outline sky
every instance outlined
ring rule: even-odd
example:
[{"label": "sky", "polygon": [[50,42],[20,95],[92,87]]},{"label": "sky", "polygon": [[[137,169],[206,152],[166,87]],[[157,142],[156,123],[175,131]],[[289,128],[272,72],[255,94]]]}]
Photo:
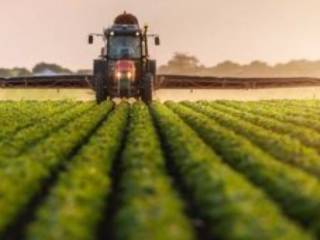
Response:
[{"label": "sky", "polygon": [[202,64],[212,66],[224,60],[232,60],[241,64],[245,64],[257,59],[273,64],[280,62],[286,62],[292,59],[299,59],[320,60],[320,0],[314,0],[53,0],[0,0],[0,67],[8,67],[21,66],[30,68],[39,62],[43,61],[57,63],[74,70],[79,69],[88,69],[92,67],[92,61],[99,53],[102,46],[102,41],[96,41],[95,46],[87,45],[87,34],[94,32],[101,33],[103,28],[110,26],[114,18],[125,10],[136,15],[140,21],[141,25],[147,23],[151,31],[160,35],[161,39],[161,47],[151,47],[152,56],[158,60],[159,64],[165,63],[172,57],[175,52],[183,52],[197,56]]}]

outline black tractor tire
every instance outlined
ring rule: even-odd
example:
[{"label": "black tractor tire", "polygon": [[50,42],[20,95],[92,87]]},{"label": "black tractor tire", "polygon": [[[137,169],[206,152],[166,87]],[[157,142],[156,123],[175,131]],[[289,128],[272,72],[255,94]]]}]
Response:
[{"label": "black tractor tire", "polygon": [[95,59],[94,61],[93,68],[93,72],[92,85],[94,90],[96,90],[96,76],[100,74],[99,73],[103,71],[103,67],[105,63],[106,65],[106,61],[102,59]]},{"label": "black tractor tire", "polygon": [[102,60],[98,59],[100,60],[95,60],[94,65],[94,74],[93,81],[96,94],[96,100],[98,104],[106,100],[108,96],[108,89],[107,91],[108,81],[107,64],[105,60]]},{"label": "black tractor tire", "polygon": [[147,67],[147,72],[152,74],[154,78],[155,79],[157,72],[157,65],[155,60],[148,60]]},{"label": "black tractor tire", "polygon": [[147,73],[143,78],[142,85],[141,98],[144,103],[148,104],[152,102],[153,98],[153,91],[154,77],[152,73]]},{"label": "black tractor tire", "polygon": [[104,101],[107,100],[108,95],[107,92],[106,85],[106,81],[105,76],[104,76],[100,74],[96,76],[96,100],[98,104],[99,104]]}]

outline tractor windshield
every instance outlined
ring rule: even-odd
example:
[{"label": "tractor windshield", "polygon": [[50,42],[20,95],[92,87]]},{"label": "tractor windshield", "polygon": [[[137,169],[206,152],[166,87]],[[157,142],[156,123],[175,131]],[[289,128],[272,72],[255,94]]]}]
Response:
[{"label": "tractor windshield", "polygon": [[108,56],[112,59],[124,59],[122,58],[136,59],[141,57],[141,48],[140,39],[139,37],[131,36],[113,36],[109,38],[109,51]]}]

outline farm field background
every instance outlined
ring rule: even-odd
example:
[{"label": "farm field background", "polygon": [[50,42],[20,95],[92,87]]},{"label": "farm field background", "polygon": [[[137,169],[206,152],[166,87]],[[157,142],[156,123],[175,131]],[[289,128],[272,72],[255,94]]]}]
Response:
[{"label": "farm field background", "polygon": [[[266,100],[297,99],[320,99],[320,87],[290,87],[286,88],[277,88],[255,89],[195,89],[191,90],[185,89],[161,89],[154,92],[154,98],[159,101],[163,102],[168,100],[177,101],[183,101],[187,100],[194,101],[206,99],[207,100],[232,100],[251,101]],[[25,100],[36,100],[40,101],[51,100],[66,100],[87,101],[91,101],[95,100],[95,92],[89,89],[45,89],[41,88],[27,89],[2,89],[0,91],[0,100],[12,100],[16,101]]]},{"label": "farm field background", "polygon": [[154,239],[158,240],[227,239],[320,239],[320,100],[275,100],[246,102],[226,100],[217,101],[179,102],[154,102],[149,107],[140,102],[130,103],[123,101],[116,104],[109,101],[97,106],[94,102],[58,101],[5,101],[0,103],[0,231],[0,239],[28,239],[32,240],[49,239],[85,240],[98,239]]}]

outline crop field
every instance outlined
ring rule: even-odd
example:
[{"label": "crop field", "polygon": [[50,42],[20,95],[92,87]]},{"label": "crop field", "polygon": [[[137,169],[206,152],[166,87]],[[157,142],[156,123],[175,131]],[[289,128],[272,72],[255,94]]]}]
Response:
[{"label": "crop field", "polygon": [[[311,99],[320,99],[320,87],[282,87],[280,88],[250,89],[159,89],[154,92],[154,99],[161,102],[170,101],[183,101],[187,100],[191,101],[206,100],[210,101],[219,100],[229,100],[250,101],[267,100],[296,99],[304,100]],[[89,89],[77,89],[29,88],[0,88],[0,101],[8,101],[35,100],[39,101],[58,100],[91,101],[95,101],[95,92]]]},{"label": "crop field", "polygon": [[259,240],[274,239],[281,240],[320,239],[320,100],[274,100],[245,102],[225,101],[169,102],[164,103],[154,102],[149,107],[140,102],[130,103],[123,101],[116,104],[108,100],[99,106],[92,102],[60,101],[4,101],[0,104],[0,240],[90,240],[103,239],[136,240],[171,240],[216,239]]}]

